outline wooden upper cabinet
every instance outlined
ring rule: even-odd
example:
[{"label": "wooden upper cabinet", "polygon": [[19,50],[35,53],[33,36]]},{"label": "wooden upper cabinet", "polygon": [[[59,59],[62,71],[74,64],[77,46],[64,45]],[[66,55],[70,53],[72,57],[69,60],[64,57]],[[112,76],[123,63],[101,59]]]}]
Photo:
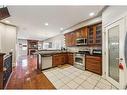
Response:
[{"label": "wooden upper cabinet", "polygon": [[87,27],[83,27],[83,28],[76,30],[76,38],[87,38]]},{"label": "wooden upper cabinet", "polygon": [[75,46],[76,44],[76,36],[75,32],[73,32],[65,34],[65,42],[66,46]]},{"label": "wooden upper cabinet", "polygon": [[75,35],[76,33],[76,38],[80,38],[81,36],[81,30],[79,29],[80,30],[76,30]]},{"label": "wooden upper cabinet", "polygon": [[76,44],[76,36],[75,32],[72,32],[71,35],[71,39],[70,37],[71,41],[71,46],[75,46]]},{"label": "wooden upper cabinet", "polygon": [[83,38],[87,38],[87,27],[83,27],[81,30],[82,39]]},{"label": "wooden upper cabinet", "polygon": [[95,43],[98,44],[102,44],[102,24],[98,24],[97,26],[96,24],[96,37],[95,35],[96,38]]},{"label": "wooden upper cabinet", "polygon": [[89,26],[88,26],[87,30],[88,28],[88,45],[98,45],[96,44],[101,45],[102,43],[102,26],[101,25],[103,24],[100,23],[95,25]]},{"label": "wooden upper cabinet", "polygon": [[67,34],[63,35],[65,36],[65,45],[68,46],[69,46],[69,35]]},{"label": "wooden upper cabinet", "polygon": [[88,40],[88,45],[101,45],[102,43],[102,26],[100,25],[102,25],[100,22],[99,24],[95,24],[95,25],[88,26],[81,28],[69,33],[65,34],[65,42],[66,46],[76,46],[76,39],[79,38],[87,38]]},{"label": "wooden upper cabinet", "polygon": [[96,27],[94,26],[89,26],[88,29],[88,44],[91,45],[95,44],[95,35]]},{"label": "wooden upper cabinet", "polygon": [[87,38],[87,27],[83,27],[83,28],[77,30],[69,33],[65,34],[65,42],[66,46],[76,46],[76,39],[79,38]]}]

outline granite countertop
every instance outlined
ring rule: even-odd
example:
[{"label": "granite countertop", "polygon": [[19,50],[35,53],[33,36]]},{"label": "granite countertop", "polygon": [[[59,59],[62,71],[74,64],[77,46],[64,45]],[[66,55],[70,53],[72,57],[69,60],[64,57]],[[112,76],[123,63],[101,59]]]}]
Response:
[{"label": "granite countertop", "polygon": [[0,53],[0,55],[5,55],[7,53]]},{"label": "granite countertop", "polygon": [[87,55],[90,56],[100,56],[101,58],[102,55],[97,54],[99,55],[95,54],[97,55],[93,54],[86,54],[87,57]]},{"label": "granite countertop", "polygon": [[59,54],[64,53],[75,53],[73,52],[64,51],[58,50],[40,50],[42,51],[38,51],[35,53],[33,54],[37,54],[46,55],[51,55],[58,54],[61,53]]}]

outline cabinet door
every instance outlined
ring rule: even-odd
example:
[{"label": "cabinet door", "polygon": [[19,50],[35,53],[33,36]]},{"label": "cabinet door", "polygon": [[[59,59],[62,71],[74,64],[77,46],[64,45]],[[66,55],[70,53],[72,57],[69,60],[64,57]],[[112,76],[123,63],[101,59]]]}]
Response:
[{"label": "cabinet door", "polygon": [[71,33],[70,32],[68,35],[68,45],[71,46],[72,40],[71,36],[72,37]]},{"label": "cabinet door", "polygon": [[81,30],[81,37],[83,38],[87,38],[87,27],[83,27]]},{"label": "cabinet door", "polygon": [[93,27],[91,26],[89,27],[88,28],[88,43],[89,45],[94,43],[93,39],[94,31]]},{"label": "cabinet door", "polygon": [[61,54],[61,64],[67,64],[68,63],[67,54]]},{"label": "cabinet door", "polygon": [[89,26],[88,29],[88,44],[91,45],[95,44],[96,42],[96,26],[94,24],[93,26]]},{"label": "cabinet door", "polygon": [[66,46],[75,46],[76,44],[76,36],[75,32],[70,32],[72,33],[65,34],[65,42]]},{"label": "cabinet door", "polygon": [[57,66],[61,64],[61,56],[60,56],[56,54],[57,55],[53,55],[53,66]]},{"label": "cabinet door", "polygon": [[65,42],[66,46],[69,46],[69,38],[68,40],[69,36],[68,34],[63,35],[65,36]]},{"label": "cabinet door", "polygon": [[74,61],[73,54],[68,54],[68,63],[71,65],[73,65]]},{"label": "cabinet door", "polygon": [[71,35],[71,46],[75,46],[76,44],[76,35],[74,31]]},{"label": "cabinet door", "polygon": [[94,44],[100,44],[101,46],[102,42],[102,24],[100,24],[102,23],[91,26],[88,27],[88,44],[90,45],[94,45],[92,44],[96,45]]},{"label": "cabinet door", "polygon": [[98,44],[102,44],[102,24],[97,24],[96,27],[96,38],[95,43]]},{"label": "cabinet door", "polygon": [[81,29],[77,30],[76,31],[76,38],[80,38],[81,36]]},{"label": "cabinet door", "polygon": [[102,58],[97,56],[86,56],[86,60],[85,65],[86,70],[88,70],[96,73],[100,75],[102,74],[102,63],[101,65],[102,61]]}]

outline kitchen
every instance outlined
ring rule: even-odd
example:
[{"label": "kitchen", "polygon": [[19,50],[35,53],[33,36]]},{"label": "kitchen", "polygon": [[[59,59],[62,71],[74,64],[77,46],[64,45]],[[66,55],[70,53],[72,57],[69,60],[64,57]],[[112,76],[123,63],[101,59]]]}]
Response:
[{"label": "kitchen", "polygon": [[[48,56],[48,53],[50,57],[50,52],[51,51],[51,55],[53,55],[52,60],[52,65],[56,66],[68,63],[71,65],[73,65],[78,68],[85,70],[86,69],[92,71],[101,75],[102,75],[102,48],[102,34],[101,36],[102,30],[101,23],[93,25],[86,27],[86,26],[82,28],[75,30],[75,31],[64,34],[65,40],[65,45],[68,47],[62,51],[56,51],[50,50],[48,51],[47,49],[47,52],[45,51],[40,51],[40,53],[42,52],[42,56]],[[76,48],[80,48],[80,50],[78,51],[73,51],[69,52],[70,50],[67,50],[70,48],[71,49],[71,47]],[[44,58],[42,57],[42,69],[43,67],[43,65],[46,64],[48,65],[47,62],[43,62],[44,60]],[[94,61],[97,59],[101,59],[97,61],[96,65],[93,64],[95,64]],[[89,66],[89,62],[95,66]],[[62,52],[59,54],[55,54],[55,53],[60,52]],[[52,67],[53,66],[49,66],[49,68]],[[43,54],[47,53],[45,54],[47,55],[43,55]],[[43,68],[46,69],[48,68],[48,67],[47,68]],[[71,62],[66,62],[69,61]],[[92,61],[93,58],[93,62]],[[97,67],[96,69],[95,67]],[[53,54],[54,52],[54,55]],[[96,71],[97,70],[99,71]]]},{"label": "kitchen", "polygon": [[[46,17],[48,14],[50,20],[60,27],[59,32],[51,32],[50,29],[48,33],[45,29],[49,30],[48,29],[52,27],[51,23],[45,21],[43,28],[45,32],[42,33],[38,28],[42,27],[37,23],[41,21],[39,17],[42,15],[37,16],[38,19],[32,19],[36,21],[29,22],[32,18],[28,17],[29,21],[24,24],[28,27],[24,27],[20,21],[15,21],[16,24],[22,26],[22,28],[18,30],[18,40],[15,35],[16,40],[13,39],[15,44],[10,48],[9,47],[5,49],[3,45],[4,45],[3,41],[0,41],[0,46],[1,52],[5,52],[9,49],[18,56],[13,55],[13,59],[17,59],[23,56],[28,57],[32,60],[37,56],[37,69],[47,77],[46,79],[50,81],[50,83],[54,85],[56,89],[126,89],[127,78],[126,73],[127,73],[126,64],[126,38],[126,23],[127,19],[126,14],[126,7],[110,6],[103,6],[75,7],[68,6],[67,9],[61,6],[57,7],[50,6],[45,7],[41,6],[35,8],[31,6],[28,10],[24,10],[27,12],[30,8],[32,10],[30,14],[37,13],[37,9],[42,11],[46,8],[49,13],[45,12]],[[88,13],[86,19],[79,22],[77,17],[84,16],[80,10],[79,15],[74,16],[75,19],[77,19],[76,23],[72,24],[71,21],[73,20],[68,21],[64,19],[63,13],[60,10],[68,12],[69,7],[73,14],[75,8],[80,9]],[[13,15],[18,18],[18,15],[14,13],[20,11],[22,15],[24,12],[23,8],[23,7],[14,6],[10,6],[9,8]],[[58,23],[56,24],[56,19],[60,20],[59,24],[63,22],[65,26],[69,23],[68,27],[64,28],[58,25]],[[35,29],[39,30],[37,33],[36,37],[40,38],[39,40],[35,39]],[[57,11],[61,17],[56,17],[56,12],[50,9],[58,10]],[[22,65],[24,66],[28,66],[25,58]],[[53,16],[57,18],[52,19],[52,17],[50,18],[49,14],[51,15],[52,12],[54,12]],[[66,19],[74,17],[73,16],[70,13]],[[31,29],[28,28],[31,23],[33,23]],[[98,13],[91,12],[95,9]],[[8,25],[3,20],[2,24]],[[17,62],[15,65],[13,60],[13,66],[17,66]],[[36,22],[37,26],[33,28]],[[0,36],[3,40],[4,36]],[[30,72],[26,71],[26,75]],[[28,82],[31,78],[27,78]],[[26,37],[28,39],[22,39]],[[34,31],[31,33],[32,29]],[[13,20],[14,18],[9,19]],[[63,20],[61,19],[63,16]],[[44,38],[42,41],[42,37]],[[5,36],[5,37],[10,38],[6,36]],[[2,30],[3,32],[2,28],[0,28]]]},{"label": "kitchen", "polygon": [[[65,42],[65,46],[68,46],[65,48],[62,47],[61,50],[52,50],[52,46],[46,46],[51,48],[47,49],[49,48],[45,48],[48,50],[41,50],[37,52],[39,53],[38,60],[38,69],[42,70],[43,71],[50,69],[57,66],[63,67],[66,64],[72,65],[73,66],[84,71],[90,71],[96,74],[101,75],[102,75],[102,33],[102,26],[101,22],[98,22],[98,23],[91,25],[83,27],[79,29],[77,29],[71,32],[63,34]],[[47,41],[45,42],[44,40],[43,44],[47,43]],[[49,41],[50,45],[51,43],[49,39]]]}]

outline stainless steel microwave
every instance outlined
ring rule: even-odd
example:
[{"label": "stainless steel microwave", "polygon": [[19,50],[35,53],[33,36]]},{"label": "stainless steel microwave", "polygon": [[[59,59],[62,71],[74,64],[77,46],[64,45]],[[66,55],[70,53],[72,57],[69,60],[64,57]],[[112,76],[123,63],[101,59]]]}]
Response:
[{"label": "stainless steel microwave", "polygon": [[87,45],[87,38],[77,38],[76,41],[76,45]]}]

